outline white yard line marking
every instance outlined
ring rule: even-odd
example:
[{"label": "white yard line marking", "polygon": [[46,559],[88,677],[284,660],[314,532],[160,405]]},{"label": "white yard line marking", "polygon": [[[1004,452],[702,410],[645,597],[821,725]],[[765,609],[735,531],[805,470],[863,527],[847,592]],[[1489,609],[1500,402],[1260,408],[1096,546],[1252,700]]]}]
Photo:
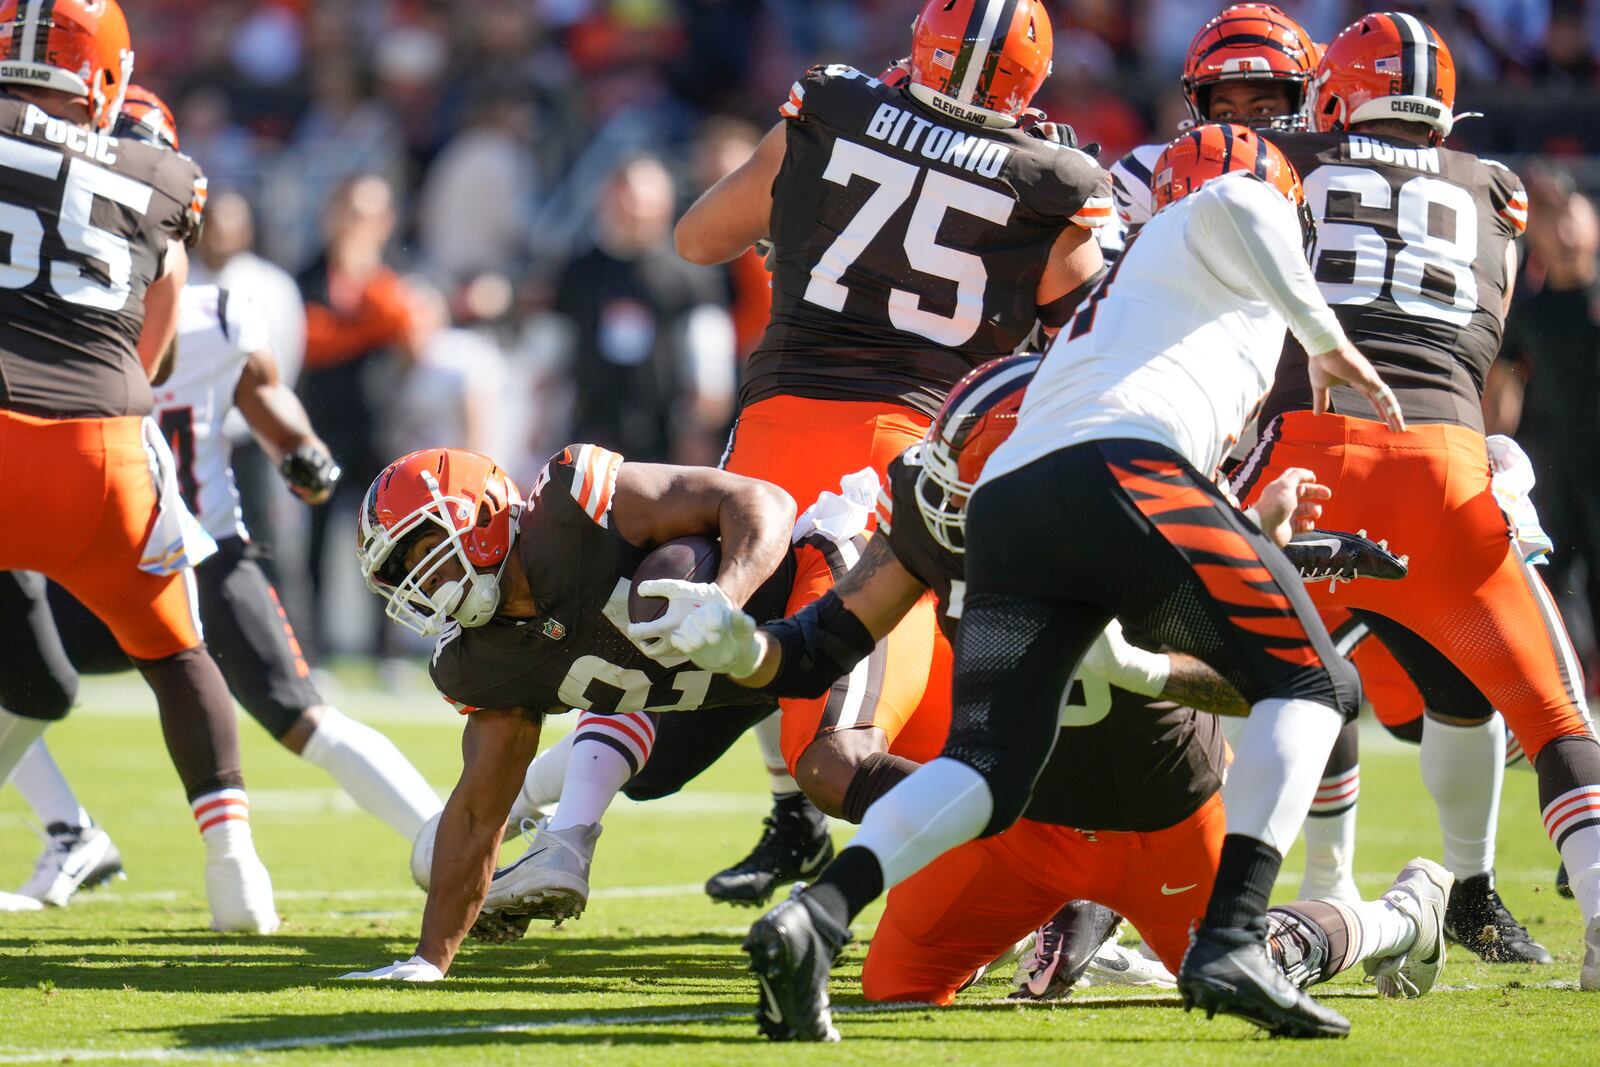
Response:
[{"label": "white yard line marking", "polygon": [[[673,1025],[747,1019],[749,1011],[735,1011],[690,1011],[643,1015],[618,1012],[575,1015],[563,1019],[464,1026],[399,1029],[375,1029],[180,1048],[112,1049],[87,1048],[28,1051],[13,1048],[0,1050],[0,1065],[76,1061],[201,1060],[232,1059],[242,1054],[498,1034],[515,1035],[554,1030]],[[1081,1003],[1114,1000],[1125,1005],[1166,1006],[1177,1002],[1176,992],[1122,996],[1091,993],[1076,993],[1070,1001],[1030,1002],[999,998],[958,1002],[957,1007],[1001,1007],[1030,1010],[1070,1009]],[[877,1014],[908,1011],[942,1011],[929,1005],[917,1003],[834,1005],[835,1015]],[[1323,995],[1340,998],[1377,996],[1375,990],[1355,987],[1324,991]],[[1461,992],[1502,987],[1468,984],[1436,987],[1435,992]],[[1522,986],[1526,988],[1576,988],[1572,981],[1557,980]]]},{"label": "white yard line marking", "polygon": [[[418,889],[397,888],[391,889],[305,890],[276,890],[275,899],[282,901],[390,901],[413,900],[420,907],[426,896]],[[95,891],[73,897],[72,907],[137,903],[171,903],[191,897],[197,906],[203,906],[204,898],[199,892],[189,893],[173,890],[119,892],[113,891]],[[656,898],[700,895],[705,891],[701,883],[687,884],[602,887],[591,891],[590,900]]]}]

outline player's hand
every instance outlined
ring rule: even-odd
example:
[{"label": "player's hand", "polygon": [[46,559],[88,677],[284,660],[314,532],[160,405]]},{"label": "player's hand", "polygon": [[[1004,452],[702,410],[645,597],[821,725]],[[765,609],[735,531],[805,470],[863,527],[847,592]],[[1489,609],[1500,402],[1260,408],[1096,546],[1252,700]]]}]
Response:
[{"label": "player's hand", "polygon": [[1095,675],[1117,687],[1150,697],[1159,697],[1165,688],[1171,669],[1169,656],[1138,648],[1127,641],[1118,620],[1113,618],[1085,655],[1079,671]]},{"label": "player's hand", "polygon": [[731,676],[736,679],[747,677],[756,670],[762,656],[762,646],[756,637],[757,621],[751,616],[727,603],[708,603],[691,613],[671,636],[671,644],[680,653],[687,656],[700,669]]},{"label": "player's hand", "polygon": [[323,503],[330,497],[342,474],[342,470],[329,453],[309,443],[284,456],[279,471],[292,492],[309,506]]},{"label": "player's hand", "polygon": [[1336,348],[1309,356],[1308,368],[1312,394],[1312,409],[1315,414],[1323,414],[1329,409],[1331,388],[1338,385],[1349,385],[1363,394],[1373,406],[1392,432],[1405,432],[1405,422],[1397,399],[1366,358],[1347,341]]},{"label": "player's hand", "polygon": [[443,980],[444,975],[438,967],[419,956],[413,956],[409,961],[396,961],[388,966],[365,972],[352,972],[339,976],[340,980],[381,980],[407,982],[435,982]]},{"label": "player's hand", "polygon": [[1258,524],[1263,532],[1281,548],[1286,545],[1294,534],[1311,531],[1323,512],[1322,503],[1332,498],[1332,490],[1316,482],[1315,473],[1305,468],[1289,468],[1265,486],[1253,509]]},{"label": "player's hand", "polygon": [[637,583],[636,592],[642,597],[656,597],[666,600],[666,608],[659,618],[650,621],[631,623],[627,634],[648,655],[657,659],[675,655],[670,639],[675,631],[698,609],[708,604],[723,604],[731,609],[735,606],[716,582],[700,583],[669,579],[657,579]]}]

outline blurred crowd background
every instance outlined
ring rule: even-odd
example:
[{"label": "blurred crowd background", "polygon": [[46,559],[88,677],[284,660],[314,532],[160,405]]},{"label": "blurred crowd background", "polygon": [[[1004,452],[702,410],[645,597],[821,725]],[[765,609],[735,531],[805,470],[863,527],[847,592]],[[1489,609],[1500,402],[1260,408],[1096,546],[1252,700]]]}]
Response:
[{"label": "blurred crowd background", "polygon": [[[721,270],[691,267],[673,254],[670,227],[687,202],[746,157],[799,72],[819,60],[877,70],[905,54],[916,0],[207,0],[128,0],[140,81],[175,107],[183,149],[204,165],[214,192],[195,275],[249,291],[271,314],[276,349],[347,475],[337,500],[311,514],[293,504],[246,439],[235,454],[257,539],[266,551],[312,653],[377,654],[392,664],[415,649],[373,614],[350,565],[354,515],[367,482],[389,459],[417,447],[458,444],[492,454],[526,486],[548,453],[570,440],[597,440],[638,459],[715,462],[732,413],[740,364],[766,324],[767,276],[753,253]],[[1461,80],[1457,110],[1486,113],[1460,123],[1451,145],[1499,157],[1525,176],[1533,201],[1517,307],[1487,401],[1491,430],[1514,431],[1539,465],[1537,500],[1559,548],[1548,576],[1592,665],[1600,597],[1600,502],[1590,483],[1600,461],[1600,292],[1594,285],[1600,226],[1586,194],[1600,184],[1600,0],[1467,0],[1415,3],[1279,0],[1320,41],[1368,10],[1406,8],[1429,20],[1453,48]],[[1106,162],[1138,143],[1168,138],[1184,114],[1176,83],[1189,38],[1221,4],[1204,0],[1056,0],[1056,71],[1036,103],[1103,147]]]}]

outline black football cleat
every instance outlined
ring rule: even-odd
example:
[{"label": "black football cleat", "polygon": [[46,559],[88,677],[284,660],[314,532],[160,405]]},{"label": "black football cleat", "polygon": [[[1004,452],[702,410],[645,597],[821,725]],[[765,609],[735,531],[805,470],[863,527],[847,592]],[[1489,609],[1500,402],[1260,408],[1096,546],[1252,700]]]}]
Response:
[{"label": "black football cleat", "polygon": [[1388,550],[1387,541],[1374,542],[1367,538],[1365,529],[1355,534],[1321,529],[1294,535],[1283,551],[1307,583],[1328,582],[1334,585],[1363,577],[1385,580],[1399,580],[1408,574],[1408,557],[1397,556]]},{"label": "black football cleat", "polygon": [[1567,899],[1574,899],[1574,894],[1570,882],[1570,878],[1564,863],[1559,866],[1555,879],[1555,890],[1558,896]]},{"label": "black football cleat", "polygon": [[826,816],[802,795],[796,800],[780,801],[764,820],[764,830],[757,844],[742,861],[711,876],[705,885],[705,893],[714,901],[753,907],[765,905],[780,886],[815,876],[833,859],[834,848]]},{"label": "black football cleat", "polygon": [[838,1042],[840,1036],[832,1024],[828,988],[829,970],[851,935],[810,903],[803,891],[798,891],[763,915],[752,927],[741,948],[748,954],[759,986],[759,1001],[755,1016],[761,1033],[772,1041]]},{"label": "black football cleat", "polygon": [[1489,963],[1551,964],[1554,960],[1548,950],[1533,940],[1527,929],[1511,914],[1496,890],[1492,872],[1455,881],[1445,913],[1444,929],[1447,937]]},{"label": "black football cleat", "polygon": [[1350,1034],[1350,1023],[1338,1013],[1314,1000],[1290,982],[1272,961],[1264,944],[1247,930],[1198,926],[1193,933],[1178,976],[1178,988],[1186,1011],[1200,1007],[1209,1019],[1219,1012],[1240,1017],[1276,1036],[1295,1038],[1341,1037]]},{"label": "black football cleat", "polygon": [[1094,960],[1098,949],[1116,932],[1122,917],[1111,909],[1087,900],[1075,900],[1069,902],[1038,931],[1032,951],[1019,961],[1010,998],[1018,1000],[1045,1000],[1065,998]]}]

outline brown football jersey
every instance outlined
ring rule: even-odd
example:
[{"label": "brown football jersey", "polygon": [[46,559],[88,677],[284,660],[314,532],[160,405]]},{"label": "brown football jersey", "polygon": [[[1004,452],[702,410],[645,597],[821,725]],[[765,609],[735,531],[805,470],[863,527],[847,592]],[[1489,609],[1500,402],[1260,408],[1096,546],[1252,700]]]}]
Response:
[{"label": "brown football jersey", "polygon": [[746,405],[776,395],[902,403],[932,415],[950,386],[975,365],[1015,350],[1036,325],[1036,292],[1052,245],[1069,224],[1095,225],[1111,217],[1109,177],[1088,154],[1011,129],[970,125],[922,107],[910,94],[846,66],[815,67],[796,83],[780,112],[787,121],[786,155],[773,189],[771,236],[775,249],[771,322],[748,365],[741,401]]},{"label": "brown football jersey", "polygon": [[[1299,170],[1318,229],[1312,259],[1315,277],[1349,337],[1393,389],[1409,422],[1460,424],[1483,432],[1480,399],[1487,371],[1499,351],[1503,329],[1506,245],[1526,228],[1527,199],[1520,179],[1503,165],[1450,149],[1413,146],[1379,136],[1309,134],[1268,134]],[[1312,407],[1305,351],[1290,337],[1261,416],[1262,425],[1282,412]],[[1333,411],[1365,418],[1377,418],[1370,404],[1352,388],[1333,390]]]},{"label": "brown football jersey", "polygon": [[170,239],[188,240],[197,226],[206,183],[197,164],[179,153],[134,140],[91,131],[50,116],[36,106],[0,92],[0,265],[0,408],[51,418],[104,417],[148,414],[152,408],[151,388],[137,353],[147,287],[160,275]]}]

